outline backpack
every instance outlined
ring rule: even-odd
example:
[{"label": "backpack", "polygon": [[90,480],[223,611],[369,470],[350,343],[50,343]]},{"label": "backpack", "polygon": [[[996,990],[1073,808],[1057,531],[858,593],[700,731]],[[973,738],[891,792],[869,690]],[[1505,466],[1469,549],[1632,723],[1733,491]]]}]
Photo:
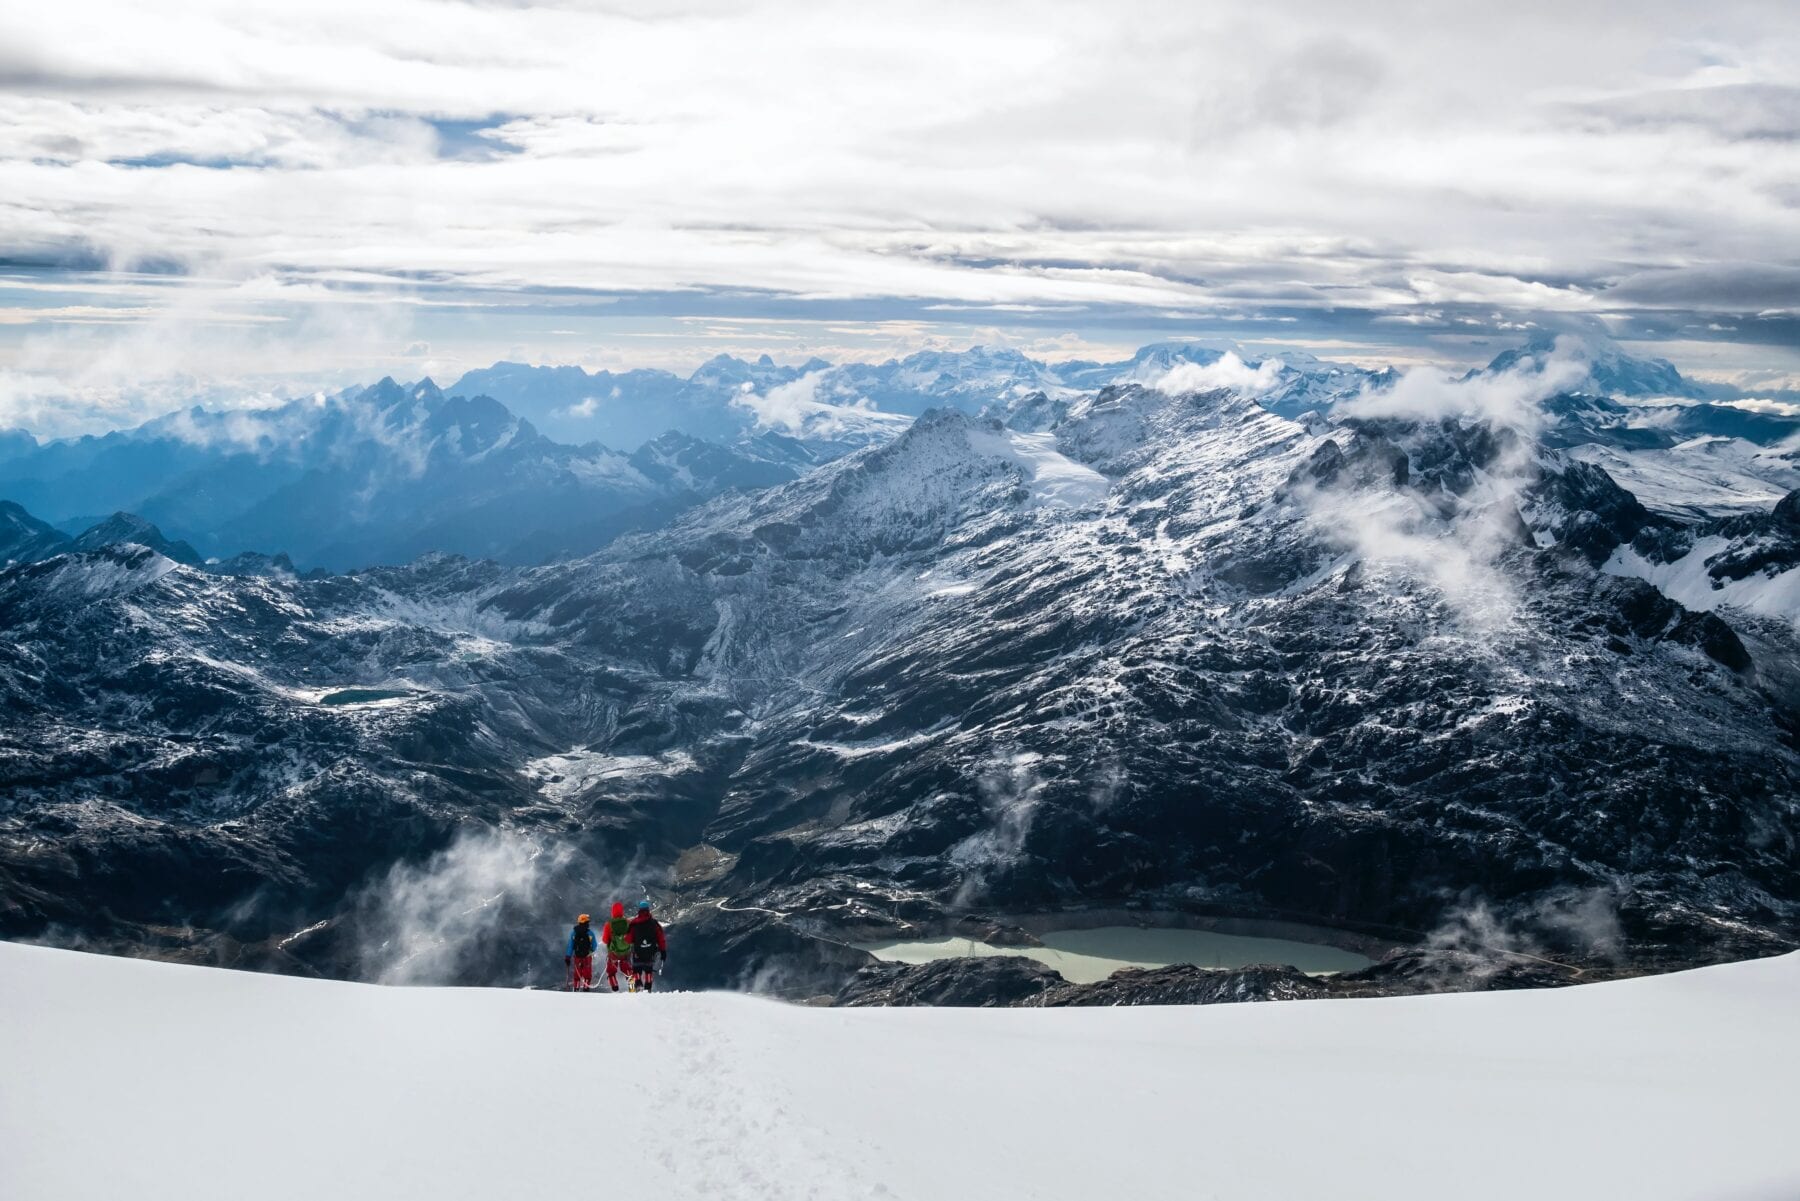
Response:
[{"label": "backpack", "polygon": [[630,954],[631,942],[629,936],[629,920],[624,917],[609,919],[603,927],[603,939],[610,955],[621,957]]},{"label": "backpack", "polygon": [[578,958],[584,958],[592,955],[594,948],[594,940],[590,927],[583,925],[577,925],[573,932],[573,955]]},{"label": "backpack", "polygon": [[637,927],[634,936],[635,941],[632,950],[633,959],[640,962],[647,962],[661,953],[657,935],[660,928],[652,917],[632,924]]}]

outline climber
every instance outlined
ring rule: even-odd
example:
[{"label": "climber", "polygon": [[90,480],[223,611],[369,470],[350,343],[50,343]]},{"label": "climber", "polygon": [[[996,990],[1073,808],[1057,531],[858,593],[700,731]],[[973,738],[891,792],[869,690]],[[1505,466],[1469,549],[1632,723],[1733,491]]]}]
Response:
[{"label": "climber", "polygon": [[630,923],[626,916],[623,902],[613,902],[611,909],[611,916],[602,928],[601,939],[606,951],[605,971],[606,979],[612,991],[619,991],[618,973],[623,969],[630,978],[631,941],[629,933]]},{"label": "climber", "polygon": [[631,921],[628,928],[631,962],[632,991],[651,991],[659,964],[666,965],[666,939],[663,928],[652,915],[650,900],[644,899],[639,902],[636,915]]},{"label": "climber", "polygon": [[593,954],[597,944],[594,934],[590,928],[590,914],[583,913],[579,915],[570,933],[565,952],[565,965],[568,970],[568,987],[570,991],[590,991],[593,984]]}]

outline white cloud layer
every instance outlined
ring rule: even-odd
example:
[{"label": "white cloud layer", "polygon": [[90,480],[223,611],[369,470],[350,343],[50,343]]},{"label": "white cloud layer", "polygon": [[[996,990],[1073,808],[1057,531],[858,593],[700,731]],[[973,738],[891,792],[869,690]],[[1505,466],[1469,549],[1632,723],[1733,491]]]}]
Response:
[{"label": "white cloud layer", "polygon": [[1272,389],[1280,382],[1283,365],[1279,358],[1264,359],[1254,367],[1249,366],[1236,352],[1229,350],[1212,363],[1181,362],[1146,379],[1147,385],[1172,396],[1221,389],[1227,389],[1246,395],[1259,395]]},{"label": "white cloud layer", "polygon": [[1554,395],[1577,388],[1588,378],[1589,364],[1575,339],[1558,339],[1553,352],[1540,363],[1524,363],[1507,372],[1484,372],[1461,378],[1433,364],[1407,368],[1392,384],[1365,393],[1340,406],[1342,416],[1436,421],[1448,418],[1477,421],[1534,434],[1544,423],[1543,402]]},{"label": "white cloud layer", "polygon": [[1337,415],[1348,418],[1391,418],[1428,423],[1452,420],[1486,425],[1527,436],[1502,440],[1500,453],[1482,469],[1464,494],[1451,498],[1397,486],[1355,491],[1304,491],[1300,498],[1314,529],[1355,553],[1369,572],[1394,574],[1425,582],[1470,629],[1492,633],[1509,626],[1517,616],[1519,596],[1515,577],[1501,566],[1501,557],[1516,544],[1526,492],[1539,475],[1531,437],[1544,425],[1543,401],[1584,381],[1590,368],[1580,343],[1562,338],[1542,361],[1527,360],[1506,371],[1456,377],[1433,365],[1410,368],[1392,383],[1339,406]]},{"label": "white cloud layer", "polygon": [[[175,8],[111,0],[0,7],[0,260],[173,265],[222,280],[458,288],[493,297],[547,288],[675,297],[725,294],[1078,314],[1115,310],[1203,316],[1365,310],[1406,325],[1447,322],[1462,307],[1600,320],[1680,309],[1765,321],[1800,316],[1800,9],[1772,4],[1522,4],[1479,10],[1305,2],[1265,5],[946,3],[848,9],[757,2],[656,5],[200,0]],[[23,371],[17,344],[0,340],[0,362]]]}]

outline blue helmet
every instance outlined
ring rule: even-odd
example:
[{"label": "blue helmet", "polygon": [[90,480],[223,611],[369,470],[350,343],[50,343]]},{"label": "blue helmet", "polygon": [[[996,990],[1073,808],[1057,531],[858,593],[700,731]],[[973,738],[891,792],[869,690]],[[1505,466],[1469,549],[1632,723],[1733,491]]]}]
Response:
[{"label": "blue helmet", "polygon": [[648,912],[651,908],[651,903],[649,899],[641,899],[638,904],[637,907],[640,912]]}]

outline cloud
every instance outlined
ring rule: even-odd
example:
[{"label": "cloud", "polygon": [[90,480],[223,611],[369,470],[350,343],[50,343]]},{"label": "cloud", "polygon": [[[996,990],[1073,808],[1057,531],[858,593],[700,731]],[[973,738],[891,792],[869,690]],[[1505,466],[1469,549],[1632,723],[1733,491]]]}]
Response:
[{"label": "cloud", "polygon": [[1571,111],[1609,130],[1682,127],[1723,139],[1764,139],[1788,141],[1800,136],[1800,87],[1763,83],[1740,83],[1643,91],[1571,104]]},{"label": "cloud", "polygon": [[[1373,427],[1368,437],[1394,437],[1394,450],[1409,456],[1422,445],[1434,456],[1447,449],[1434,442],[1444,421],[1499,430],[1495,453],[1457,495],[1451,496],[1382,478],[1360,487],[1301,488],[1296,497],[1309,527],[1322,538],[1354,555],[1371,578],[1390,574],[1427,585],[1469,628],[1491,632],[1509,625],[1517,614],[1520,590],[1501,560],[1517,544],[1526,490],[1539,479],[1534,436],[1544,424],[1543,401],[1586,380],[1590,368],[1580,341],[1564,338],[1542,360],[1525,358],[1510,371],[1456,377],[1433,365],[1409,368],[1392,384],[1366,392],[1337,407],[1336,420],[1422,422],[1423,429]],[[1352,437],[1346,429],[1335,436],[1343,443]]]},{"label": "cloud", "polygon": [[1721,403],[1748,411],[1784,417],[1800,417],[1800,402],[1779,400],[1771,398],[1746,397]]},{"label": "cloud", "polygon": [[[1092,330],[1154,320],[1284,321],[1398,318],[1389,329],[1491,328],[1547,312],[1628,321],[1690,303],[1717,315],[1782,310],[1800,260],[1800,139],[1794,138],[1800,31],[1779,7],[1714,6],[1699,55],[1680,7],[1650,2],[1624,22],[1607,10],[1545,10],[1542,18],[1475,9],[1426,22],[1309,0],[1275,11],[1130,0],[1121,7],[947,4],[861,14],[854,27],[778,3],[685,5],[648,15],[592,5],[193,3],[174,15],[118,0],[71,0],[0,10],[0,259],[124,268],[149,262],[231,280],[262,276],[356,288],[449,289],[527,311],[571,294],[599,294],[663,314],[828,306],[862,320],[879,304],[946,321],[976,309],[1019,325],[1077,314]],[[430,332],[440,349],[481,336],[468,326]],[[14,343],[0,341],[0,366],[21,370]]]},{"label": "cloud", "polygon": [[1608,301],[1688,311],[1751,312],[1768,315],[1800,312],[1800,266],[1759,262],[1722,262],[1679,269],[1641,271],[1624,278],[1608,293]]},{"label": "cloud", "polygon": [[1281,382],[1283,363],[1278,359],[1265,359],[1252,368],[1236,353],[1228,350],[1218,359],[1210,363],[1181,362],[1160,373],[1152,372],[1143,382],[1150,387],[1170,395],[1225,389],[1252,396],[1272,390]]},{"label": "cloud", "polygon": [[1591,366],[1584,345],[1578,338],[1558,338],[1553,351],[1541,360],[1524,359],[1513,371],[1485,372],[1459,377],[1436,365],[1421,365],[1404,370],[1393,383],[1368,390],[1337,407],[1340,417],[1434,421],[1450,419],[1477,421],[1533,434],[1544,424],[1543,402],[1556,394],[1575,389],[1587,380]]},{"label": "cloud", "polygon": [[358,929],[362,937],[361,978],[388,984],[430,984],[457,981],[464,972],[464,957],[481,951],[523,912],[541,907],[547,882],[569,866],[572,856],[566,843],[551,849],[520,833],[485,828],[463,836],[424,864],[396,864],[382,881],[360,897]]},{"label": "cloud", "polygon": [[799,433],[804,430],[809,419],[826,407],[816,400],[817,389],[825,371],[814,371],[790,382],[772,387],[762,394],[755,393],[747,383],[744,390],[732,398],[732,404],[751,410],[759,427],[776,429],[790,433]]},{"label": "cloud", "polygon": [[1015,866],[1022,856],[1048,782],[1040,770],[1041,755],[1034,752],[1015,751],[996,753],[984,766],[976,782],[979,799],[990,826],[960,842],[948,852],[948,858],[964,872],[964,879],[951,903],[952,908],[964,908],[985,898],[992,876]]},{"label": "cloud", "polygon": [[140,303],[107,307],[136,309],[131,320],[21,323],[22,336],[0,362],[0,427],[15,425],[56,436],[120,429],[197,403],[216,409],[260,409],[312,393],[366,382],[405,368],[429,368],[411,335],[413,316],[410,306],[389,300],[285,283],[263,276],[236,281],[204,280],[178,285],[134,284]]},{"label": "cloud", "polygon": [[882,437],[896,434],[910,424],[910,418],[879,412],[867,398],[853,397],[847,404],[818,400],[819,388],[834,374],[831,369],[821,369],[758,393],[748,381],[730,403],[753,413],[757,428],[777,430],[798,437],[833,439],[848,437]]},{"label": "cloud", "polygon": [[1364,576],[1382,586],[1382,576],[1392,574],[1427,584],[1465,625],[1476,631],[1497,631],[1509,625],[1516,615],[1520,598],[1517,585],[1497,561],[1514,540],[1509,516],[1517,513],[1517,499],[1527,480],[1518,463],[1508,463],[1486,477],[1473,495],[1464,497],[1453,515],[1446,517],[1429,499],[1398,487],[1370,494],[1320,494],[1303,497],[1309,526],[1322,537],[1353,553],[1364,568]]},{"label": "cloud", "polygon": [[1531,959],[1567,953],[1582,958],[1616,959],[1625,945],[1625,936],[1619,914],[1620,894],[1607,887],[1569,887],[1547,891],[1501,907],[1471,893],[1459,898],[1424,942],[1428,947],[1476,954],[1495,953]]},{"label": "cloud", "polygon": [[1195,113],[1196,139],[1204,143],[1220,143],[1240,138],[1265,136],[1272,130],[1319,130],[1354,122],[1386,77],[1389,66],[1377,53],[1353,40],[1336,35],[1309,39],[1294,47],[1239,56],[1226,64],[1226,69],[1208,77]]}]

